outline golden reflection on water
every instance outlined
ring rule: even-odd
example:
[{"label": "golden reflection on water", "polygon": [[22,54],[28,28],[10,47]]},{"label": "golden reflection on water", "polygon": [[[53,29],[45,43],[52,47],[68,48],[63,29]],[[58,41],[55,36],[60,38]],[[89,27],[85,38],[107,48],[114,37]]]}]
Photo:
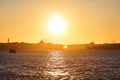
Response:
[{"label": "golden reflection on water", "polygon": [[54,51],[56,52],[51,52],[49,56],[47,63],[46,61],[47,65],[46,63],[47,69],[45,72],[46,75],[49,75],[54,77],[57,76],[64,76],[69,75],[69,71],[68,73],[65,63],[65,59],[63,54],[61,53],[63,52]]},{"label": "golden reflection on water", "polygon": [[69,75],[69,73],[67,72],[63,72],[63,71],[58,69],[58,70],[51,71],[51,73],[49,70],[48,74],[54,76],[62,76]]}]

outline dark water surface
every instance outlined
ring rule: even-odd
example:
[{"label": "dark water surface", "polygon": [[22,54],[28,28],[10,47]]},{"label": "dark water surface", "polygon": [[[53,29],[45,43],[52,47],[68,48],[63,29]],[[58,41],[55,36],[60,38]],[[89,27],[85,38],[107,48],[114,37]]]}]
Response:
[{"label": "dark water surface", "polygon": [[120,51],[79,51],[67,52],[59,51],[41,52],[25,52],[9,53],[6,51],[0,51],[0,80],[120,80]]}]

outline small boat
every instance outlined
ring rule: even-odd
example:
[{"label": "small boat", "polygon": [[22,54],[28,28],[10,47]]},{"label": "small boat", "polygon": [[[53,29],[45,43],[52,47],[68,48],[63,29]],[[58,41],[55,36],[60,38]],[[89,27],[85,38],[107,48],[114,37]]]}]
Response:
[{"label": "small boat", "polygon": [[16,50],[15,49],[11,49],[10,48],[9,53],[16,53]]}]

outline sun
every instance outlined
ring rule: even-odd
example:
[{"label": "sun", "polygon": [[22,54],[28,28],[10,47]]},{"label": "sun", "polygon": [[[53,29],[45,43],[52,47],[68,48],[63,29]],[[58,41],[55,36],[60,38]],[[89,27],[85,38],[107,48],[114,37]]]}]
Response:
[{"label": "sun", "polygon": [[66,25],[65,21],[61,18],[59,14],[54,14],[51,20],[50,20],[48,25],[51,32],[53,32],[55,34],[61,34],[64,30],[66,26]]}]

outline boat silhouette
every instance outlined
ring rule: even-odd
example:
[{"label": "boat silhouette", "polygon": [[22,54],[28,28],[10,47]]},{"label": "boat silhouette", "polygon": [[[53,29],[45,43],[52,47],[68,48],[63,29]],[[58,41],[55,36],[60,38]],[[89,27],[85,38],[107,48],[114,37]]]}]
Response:
[{"label": "boat silhouette", "polygon": [[9,53],[16,53],[16,50],[14,49],[9,49]]}]

